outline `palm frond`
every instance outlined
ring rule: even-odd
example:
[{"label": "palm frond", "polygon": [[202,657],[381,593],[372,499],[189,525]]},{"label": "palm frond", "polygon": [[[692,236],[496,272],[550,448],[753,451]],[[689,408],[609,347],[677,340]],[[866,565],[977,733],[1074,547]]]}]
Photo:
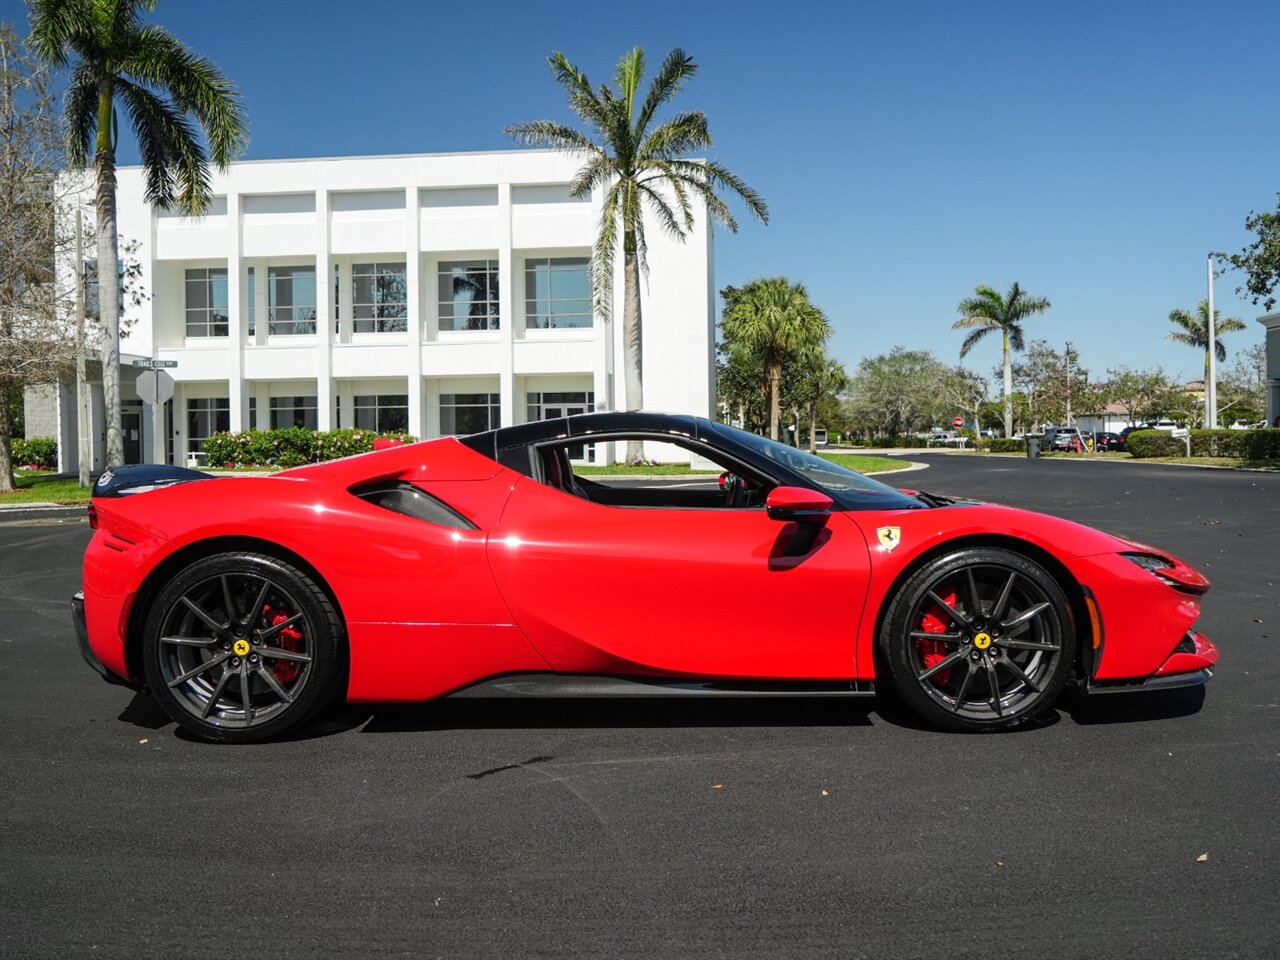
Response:
[{"label": "palm frond", "polygon": [[592,293],[596,310],[606,322],[611,319],[615,253],[618,230],[619,199],[623,189],[621,181],[614,183],[606,193],[602,207],[598,234],[591,261],[591,273]]},{"label": "palm frond", "polygon": [[711,145],[712,141],[708,129],[707,117],[701,113],[684,113],[657,127],[646,135],[638,150],[637,163],[643,164],[651,159],[677,159],[691,152],[702,150]]},{"label": "palm frond", "polygon": [[521,144],[540,147],[550,147],[577,154],[586,153],[603,153],[602,149],[580,132],[562,123],[548,120],[536,120],[510,126],[503,131]]},{"label": "palm frond", "polygon": [[146,183],[145,196],[150,203],[173,207],[194,214],[203,213],[212,198],[212,188],[204,150],[190,121],[169,102],[161,99],[145,88],[119,78],[116,87],[118,97],[130,116],[142,156]]},{"label": "palm frond", "polygon": [[1015,352],[1022,352],[1025,348],[1022,328],[1020,324],[1012,322],[1008,322],[1005,326],[1005,331],[1008,337],[1011,350]]},{"label": "palm frond", "polygon": [[569,96],[570,107],[584,121],[602,131],[608,126],[608,117],[604,106],[593,91],[586,75],[570,62],[563,53],[555,51],[548,59],[554,77],[565,89]]},{"label": "palm frond", "polygon": [[661,194],[649,186],[642,184],[637,184],[636,189],[643,198],[648,201],[649,207],[656,214],[659,224],[669,237],[679,240],[683,240],[685,236],[685,231],[671,206]]},{"label": "palm frond", "polygon": [[31,15],[32,29],[27,41],[28,46],[44,61],[56,66],[65,66],[68,62],[70,52],[75,49],[76,42],[82,39],[86,26],[92,19],[92,4],[87,0],[31,0]]},{"label": "palm frond", "polygon": [[995,326],[983,326],[973,330],[966,338],[961,345],[960,352],[960,358],[965,357],[969,351],[979,343],[985,336],[998,328]]},{"label": "palm frond", "polygon": [[247,145],[246,121],[238,90],[211,61],[194,53],[161,27],[149,26],[140,31],[132,55],[121,64],[121,71],[146,84],[166,90],[178,110],[195,116],[207,135],[212,159],[223,170]]},{"label": "palm frond", "polygon": [[658,108],[672,99],[679,93],[685,81],[694,75],[698,68],[691,57],[680,48],[675,48],[667,54],[652,81],[635,123],[635,128],[643,132],[652,120]]},{"label": "palm frond", "polygon": [[1172,331],[1167,334],[1167,339],[1172,342],[1181,344],[1203,350],[1206,346],[1204,342],[1203,338],[1197,338],[1194,334],[1178,331]]},{"label": "palm frond", "polygon": [[602,152],[597,155],[592,156],[584,166],[579,169],[570,185],[570,195],[576,197],[589,197],[595,187],[605,184],[616,177],[616,172],[612,159]]},{"label": "palm frond", "polygon": [[64,102],[63,120],[67,157],[71,164],[82,167],[89,162],[90,146],[93,142],[97,127],[99,86],[95,71],[85,63],[80,63],[73,69]]},{"label": "palm frond", "polygon": [[636,95],[645,72],[645,57],[643,49],[637,46],[623,55],[619,60],[615,68],[614,83],[619,93],[618,99],[625,105],[628,126],[632,126],[634,119],[634,107]]}]

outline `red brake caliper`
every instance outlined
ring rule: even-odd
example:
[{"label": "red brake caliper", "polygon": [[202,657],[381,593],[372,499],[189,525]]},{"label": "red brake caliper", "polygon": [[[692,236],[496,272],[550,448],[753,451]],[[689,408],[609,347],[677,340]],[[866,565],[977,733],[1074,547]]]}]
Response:
[{"label": "red brake caliper", "polygon": [[[946,658],[953,651],[944,644],[938,641],[917,638],[916,642],[925,670],[931,668]],[[949,615],[936,603],[930,605],[922,619],[919,629],[924,632],[933,633],[948,633],[951,622]],[[935,685],[942,687],[946,685],[950,677],[951,669],[947,668],[929,678]],[[951,590],[940,595],[943,600],[954,608],[957,598],[956,592]]]},{"label": "red brake caliper", "polygon": [[[273,661],[271,669],[275,677],[282,685],[286,685],[295,679],[301,672],[300,665],[292,661],[278,660]],[[293,627],[286,627],[275,636],[275,645],[285,650],[297,653],[300,649],[303,634]],[[288,615],[275,610],[270,605],[264,605],[263,616],[269,626],[275,626],[289,619]]]}]

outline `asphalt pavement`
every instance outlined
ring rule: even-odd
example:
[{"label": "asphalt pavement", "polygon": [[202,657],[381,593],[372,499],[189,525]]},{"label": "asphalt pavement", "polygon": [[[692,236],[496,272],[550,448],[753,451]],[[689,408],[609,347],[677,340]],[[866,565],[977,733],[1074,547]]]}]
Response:
[{"label": "asphalt pavement", "polygon": [[1017,958],[1274,958],[1280,927],[1280,475],[1105,462],[916,456],[931,468],[902,476],[902,484],[1045,510],[1176,551],[1215,580],[1199,626],[1222,647],[1222,663],[1206,689],[1066,702],[1051,720],[1013,735],[967,736],[935,732],[877,701],[443,702],[388,708],[338,708],[289,742],[235,748],[197,743],[178,733],[146,696],[105,684],[78,658],[68,608],[89,531],[77,515],[0,517],[0,956],[16,958],[436,957]]}]

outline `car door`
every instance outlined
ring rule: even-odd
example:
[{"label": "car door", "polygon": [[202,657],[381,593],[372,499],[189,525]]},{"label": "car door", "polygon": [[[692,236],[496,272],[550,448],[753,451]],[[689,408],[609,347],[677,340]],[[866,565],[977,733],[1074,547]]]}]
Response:
[{"label": "car door", "polygon": [[869,553],[862,531],[845,514],[834,512],[812,546],[796,557],[785,555],[797,527],[768,518],[765,509],[634,507],[598,504],[527,478],[517,484],[489,541],[490,567],[513,616],[540,654],[559,672],[619,674],[676,674],[702,677],[820,679],[853,677],[855,635],[867,588]]}]

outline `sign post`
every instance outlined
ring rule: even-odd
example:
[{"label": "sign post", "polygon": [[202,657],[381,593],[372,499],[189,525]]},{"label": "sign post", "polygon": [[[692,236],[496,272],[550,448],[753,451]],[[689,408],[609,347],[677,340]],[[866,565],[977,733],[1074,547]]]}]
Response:
[{"label": "sign post", "polygon": [[167,446],[163,422],[163,406],[174,396],[175,380],[164,369],[177,367],[177,361],[167,360],[145,359],[132,361],[132,366],[146,368],[138,376],[135,383],[135,390],[139,399],[151,406],[152,411],[153,448],[160,463],[167,459],[165,453]]}]

